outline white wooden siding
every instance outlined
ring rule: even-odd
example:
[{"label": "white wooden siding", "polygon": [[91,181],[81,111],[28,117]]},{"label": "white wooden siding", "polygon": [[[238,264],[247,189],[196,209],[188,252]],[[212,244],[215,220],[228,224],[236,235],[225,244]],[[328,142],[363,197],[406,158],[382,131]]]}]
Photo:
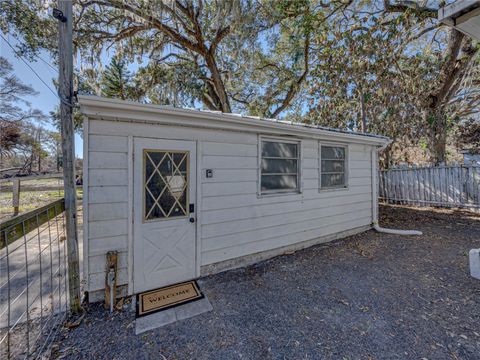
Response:
[{"label": "white wooden siding", "polygon": [[[327,192],[319,192],[318,185],[319,174],[318,163],[318,141],[302,139],[301,151],[303,156],[301,176],[304,191],[300,194],[275,195],[266,197],[257,197],[256,190],[258,178],[257,165],[258,147],[256,143],[249,145],[245,144],[241,145],[206,141],[202,142],[202,169],[213,169],[214,177],[208,179],[202,176],[202,213],[201,232],[202,266],[258,252],[267,250],[366,225],[371,224],[371,193],[370,146],[349,144],[349,159],[350,165],[349,188],[341,191]],[[234,176],[239,173],[243,175],[235,181]]]},{"label": "white wooden siding", "polygon": [[88,254],[89,269],[87,284],[88,290],[96,290],[104,287],[105,279],[105,255],[107,251],[117,250],[119,255],[117,284],[126,284],[127,275],[128,241],[127,234],[128,202],[127,193],[128,187],[127,136],[112,136],[107,133],[96,134],[89,131],[88,146],[88,199],[88,235],[89,239]]},{"label": "white wooden siding", "polygon": [[117,203],[110,203],[90,204],[89,211],[89,221],[115,220],[116,219],[127,219],[128,215],[128,208],[126,202],[119,202]]},{"label": "white wooden siding", "polygon": [[[305,241],[370,224],[372,215],[370,145],[349,144],[349,188],[336,191],[319,191],[318,140],[301,139],[302,164],[301,169],[302,193],[261,196],[257,196],[258,168],[258,134],[167,126],[99,120],[89,120],[88,147],[88,212],[89,266],[88,289],[92,291],[102,289],[105,281],[105,253],[110,250],[119,250],[119,273],[117,283],[123,285],[128,283],[128,215],[128,136],[172,139],[195,140],[199,142],[198,187],[201,200],[197,206],[200,265],[206,265]],[[213,178],[205,178],[205,169],[213,169]]]},{"label": "white wooden siding", "polygon": [[93,169],[124,169],[127,162],[127,154],[123,152],[105,152],[90,151],[90,167]]},{"label": "white wooden siding", "polygon": [[118,186],[123,185],[128,186],[128,181],[127,170],[121,169],[110,169],[106,168],[98,169],[94,169],[92,168],[89,172],[89,182],[90,186]]},{"label": "white wooden siding", "polygon": [[333,197],[350,196],[355,194],[370,193],[371,191],[371,186],[365,185],[361,185],[357,186],[352,186],[348,189],[344,189],[332,191],[326,191],[322,194],[318,194],[318,186],[314,189],[305,189],[302,194],[293,194],[263,197],[260,200],[256,194],[224,196],[203,197],[201,211],[209,210],[228,209],[234,207],[251,206],[256,206],[262,204],[278,204],[293,201],[295,202],[312,200],[313,201],[319,201],[325,197]]},{"label": "white wooden siding", "polygon": [[[208,239],[214,237],[231,235],[244,232],[248,229],[252,229],[256,231],[261,229],[275,227],[275,230],[278,230],[285,226],[289,227],[291,224],[304,222],[308,220],[319,220],[328,217],[337,217],[346,213],[346,208],[348,208],[348,212],[355,211],[361,212],[364,211],[370,211],[370,207],[364,202],[360,202],[353,204],[349,203],[348,206],[344,205],[337,205],[319,208],[318,206],[314,209],[300,210],[292,212],[270,215],[268,216],[264,214],[255,218],[249,218],[242,220],[234,220],[225,222],[220,226],[218,225],[223,223],[203,224],[202,233],[202,239]],[[208,246],[204,248],[207,250]],[[285,230],[279,230],[282,232]]]},{"label": "white wooden siding", "polygon": [[205,263],[210,264],[214,263],[223,258],[228,259],[266,251],[268,249],[286,246],[295,243],[297,243],[325,236],[343,231],[347,229],[352,229],[371,223],[371,216],[369,217],[354,218],[356,219],[349,221],[348,226],[344,223],[337,224],[335,223],[330,223],[316,228],[295,233],[287,234],[273,238],[268,238],[262,241],[248,242],[237,248],[225,248],[211,251],[203,254],[202,259]]},{"label": "white wooden siding", "polygon": [[[95,121],[90,121],[89,132],[90,130],[89,143],[89,155],[91,151],[92,155],[94,155],[98,152],[109,152],[126,153],[127,147],[127,136],[120,136],[104,135],[110,133],[107,131],[98,133],[103,135],[97,135],[97,132],[91,127],[95,125]],[[110,126],[114,126],[114,124],[110,124]]]}]

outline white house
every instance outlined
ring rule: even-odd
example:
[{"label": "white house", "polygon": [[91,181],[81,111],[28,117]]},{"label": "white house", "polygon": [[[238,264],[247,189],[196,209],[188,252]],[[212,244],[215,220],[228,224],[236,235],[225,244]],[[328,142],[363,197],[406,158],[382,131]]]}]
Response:
[{"label": "white house", "polygon": [[105,286],[105,253],[112,250],[118,251],[119,261],[117,283],[125,294],[134,294],[255,262],[284,253],[368,230],[376,223],[376,182],[377,150],[389,143],[388,138],[281,121],[214,112],[174,108],[87,96],[78,96],[84,116],[84,275],[91,300],[98,299]]}]

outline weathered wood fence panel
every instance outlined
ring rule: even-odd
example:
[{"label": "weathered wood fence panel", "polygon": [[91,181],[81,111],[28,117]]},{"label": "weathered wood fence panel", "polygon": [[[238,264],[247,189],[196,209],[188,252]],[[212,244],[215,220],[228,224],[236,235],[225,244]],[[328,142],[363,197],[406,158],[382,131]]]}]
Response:
[{"label": "weathered wood fence panel", "polygon": [[480,212],[480,166],[476,165],[445,165],[447,166],[423,167],[403,167],[386,170],[380,170],[379,175],[379,194],[380,200],[390,203],[423,206],[454,207],[466,208]]}]

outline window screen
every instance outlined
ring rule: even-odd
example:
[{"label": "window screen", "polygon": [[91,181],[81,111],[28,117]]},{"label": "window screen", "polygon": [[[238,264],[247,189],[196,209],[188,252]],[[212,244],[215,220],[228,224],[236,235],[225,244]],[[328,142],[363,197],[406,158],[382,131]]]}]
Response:
[{"label": "window screen", "polygon": [[299,143],[285,142],[270,140],[261,140],[261,164],[260,168],[261,174],[261,193],[298,191],[299,187]]},{"label": "window screen", "polygon": [[342,188],[346,187],[346,152],[345,147],[335,146],[325,146],[321,145],[321,188]]}]

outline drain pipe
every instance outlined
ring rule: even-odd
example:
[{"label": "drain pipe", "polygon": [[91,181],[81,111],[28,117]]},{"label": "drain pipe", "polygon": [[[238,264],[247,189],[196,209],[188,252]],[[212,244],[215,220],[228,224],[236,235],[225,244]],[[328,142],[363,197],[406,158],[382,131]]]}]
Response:
[{"label": "drain pipe", "polygon": [[377,148],[373,148],[371,152],[371,156],[372,186],[372,220],[373,227],[377,232],[384,233],[402,235],[422,235],[422,231],[413,230],[409,230],[389,229],[380,227],[378,221],[378,188],[377,184],[378,168],[377,170],[378,164],[377,158],[378,152],[386,148],[389,143]]}]

